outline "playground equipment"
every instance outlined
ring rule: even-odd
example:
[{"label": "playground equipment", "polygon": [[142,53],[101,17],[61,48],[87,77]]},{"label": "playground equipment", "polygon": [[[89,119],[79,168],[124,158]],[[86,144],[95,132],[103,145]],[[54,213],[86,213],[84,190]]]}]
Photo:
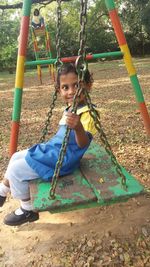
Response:
[{"label": "playground equipment", "polygon": [[[36,62],[39,60],[42,61],[47,59],[51,59],[52,57],[51,47],[50,42],[50,38],[47,25],[43,27],[39,28],[35,28],[31,27],[32,33],[32,37],[34,49],[34,51]],[[50,75],[54,80],[54,67],[52,63],[44,64],[42,65],[48,65]],[[41,64],[37,64],[37,71],[40,82],[42,85],[42,73]]]},{"label": "playground equipment", "polygon": [[[31,194],[34,208],[37,210],[50,210],[51,212],[55,212],[93,206],[102,205],[124,200],[141,193],[144,191],[143,187],[123,168],[118,163],[113,153],[101,126],[100,119],[95,115],[95,111],[92,107],[88,93],[86,96],[87,102],[91,115],[94,119],[105,149],[94,144],[92,144],[81,163],[81,170],[76,171],[72,176],[62,178],[58,180],[59,171],[62,163],[67,139],[64,141],[56,167],[51,185],[40,180],[35,181],[31,186]],[[11,138],[10,147],[10,153],[12,154],[16,151],[19,128],[21,105],[23,83],[24,73],[25,57],[27,42],[29,23],[29,18],[32,1],[24,0],[23,5],[23,14],[21,32],[21,37],[18,54],[16,81],[16,86],[14,104]],[[121,26],[113,0],[105,0],[114,28],[120,46],[121,52],[111,53],[107,54],[107,56],[116,56],[118,53],[123,54],[125,65],[128,71],[136,95],[147,132],[150,133],[150,120],[141,89],[131,57]],[[85,63],[86,58],[90,59],[93,57],[104,57],[104,54],[91,55],[86,57],[83,42],[80,42],[80,48],[78,57],[76,63],[81,59]],[[60,40],[57,41],[57,57],[56,61],[57,65],[66,59],[60,58]],[[85,8],[81,13],[81,16],[86,16],[85,9],[87,1],[82,0],[81,8]],[[81,29],[82,33],[80,38],[83,38],[83,29],[85,29],[85,17],[81,19]],[[51,63],[53,59],[44,61],[30,62],[26,64],[43,64],[47,62]],[[61,9],[61,0],[57,0],[59,13]],[[69,136],[69,129],[67,129],[66,138]],[[75,60],[75,57],[71,58],[65,60]],[[59,27],[60,25],[60,16],[59,18]],[[50,192],[50,199],[49,196],[49,190]]]}]

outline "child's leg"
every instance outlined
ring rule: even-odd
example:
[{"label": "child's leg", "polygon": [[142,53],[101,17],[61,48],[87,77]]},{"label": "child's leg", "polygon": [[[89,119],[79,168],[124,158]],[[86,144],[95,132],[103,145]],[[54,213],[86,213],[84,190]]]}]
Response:
[{"label": "child's leg", "polygon": [[6,178],[9,182],[11,193],[14,198],[19,199],[21,203],[21,207],[15,211],[10,214],[7,215],[4,221],[5,224],[12,225],[19,225],[28,221],[33,221],[37,220],[39,217],[38,213],[33,212],[33,210],[30,199],[29,185],[29,181],[35,179],[39,178],[38,174],[34,172],[34,170],[30,168],[25,159],[25,154],[26,156],[27,151],[21,152],[20,157],[17,157],[17,161],[15,156],[15,160],[11,160],[9,165],[5,174],[5,180]]},{"label": "child's leg", "polygon": [[0,196],[6,197],[8,192],[10,192],[9,180],[8,182],[8,180],[4,178],[2,182],[0,184]]},{"label": "child's leg", "polygon": [[[10,189],[9,180],[7,178],[4,178],[2,182],[0,184],[0,207],[2,207],[6,199],[7,193],[11,192],[10,191]],[[10,167],[13,163],[14,161],[22,158],[25,157],[25,156],[27,152],[28,151],[24,150],[19,152],[14,153],[9,162],[7,170],[9,169],[10,169]],[[6,172],[5,177],[7,177],[7,171]]]},{"label": "child's leg", "polygon": [[29,185],[29,181],[35,179],[39,178],[39,176],[27,163],[25,159],[25,158],[27,151],[25,151],[21,154],[20,158],[17,158],[17,160],[13,160],[8,166],[7,170],[5,174],[5,180],[6,178],[9,182],[10,187],[12,196],[16,199],[25,200],[31,199],[30,198]]},{"label": "child's leg", "polygon": [[6,200],[6,197],[7,195],[10,191],[9,185],[9,181],[6,179],[4,179],[0,184],[0,207],[2,207]]}]

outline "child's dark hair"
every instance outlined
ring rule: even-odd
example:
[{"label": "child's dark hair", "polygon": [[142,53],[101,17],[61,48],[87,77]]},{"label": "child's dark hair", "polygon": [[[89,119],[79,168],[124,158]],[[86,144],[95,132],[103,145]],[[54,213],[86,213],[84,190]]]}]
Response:
[{"label": "child's dark hair", "polygon": [[34,11],[34,16],[38,16],[40,13],[38,9],[36,8]]},{"label": "child's dark hair", "polygon": [[[74,74],[78,75],[75,65],[71,63],[64,63],[62,67],[58,70],[57,74],[56,85],[58,89],[60,86],[60,77],[61,75],[65,75],[69,73],[76,73]],[[84,74],[84,79],[85,83],[90,84],[94,83],[93,82],[93,78],[92,75],[89,71],[88,68]]]}]

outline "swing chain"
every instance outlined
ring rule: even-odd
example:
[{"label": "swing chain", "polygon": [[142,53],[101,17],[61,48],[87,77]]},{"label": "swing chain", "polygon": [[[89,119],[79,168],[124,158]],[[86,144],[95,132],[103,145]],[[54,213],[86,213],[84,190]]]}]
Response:
[{"label": "swing chain", "polygon": [[[78,74],[78,88],[74,96],[72,109],[71,111],[72,113],[76,113],[78,104],[78,99],[84,89],[82,87],[82,82],[84,79],[84,74],[87,68],[87,65],[85,61],[86,54],[85,45],[86,38],[85,27],[87,20],[86,16],[87,12],[87,0],[81,0],[80,20],[81,30],[79,35],[80,47],[79,51],[78,52],[79,57],[77,58],[76,63],[75,63]],[[49,196],[50,194],[50,199],[54,199],[55,197],[55,192],[57,184],[60,171],[63,161],[66,151],[68,143],[71,130],[67,125],[66,131],[62,145],[60,151],[58,159],[52,179],[51,187],[50,189]],[[60,42],[58,42],[58,47],[56,48],[59,48]],[[57,57],[57,61],[59,59],[60,61],[60,57]]]},{"label": "swing chain", "polygon": [[87,16],[87,0],[81,0],[80,15],[80,25],[79,40],[80,46],[78,52],[78,57],[75,64],[79,79],[83,81],[84,79],[84,73],[85,73],[87,69],[86,54],[86,42],[87,36],[86,32]]},{"label": "swing chain", "polygon": [[56,68],[57,69],[62,68],[60,67],[64,64],[63,63],[61,60],[61,31],[62,17],[61,2],[63,0],[57,0],[57,26],[56,41],[56,46],[57,56],[55,64]]},{"label": "swing chain", "polygon": [[60,171],[61,167],[63,162],[64,156],[65,155],[68,142],[71,129],[68,127],[67,127],[63,142],[61,147],[57,163],[56,164],[54,173],[52,179],[50,191],[49,193],[50,197],[48,198],[52,199],[55,199],[55,192],[57,184]]},{"label": "swing chain", "polygon": [[40,139],[39,142],[41,143],[45,141],[46,135],[47,135],[50,123],[50,120],[52,116],[54,107],[55,107],[55,103],[57,99],[57,94],[58,92],[56,88],[55,87],[55,91],[53,95],[52,103],[50,104],[50,108],[47,114],[47,120],[45,122],[45,126],[43,130],[43,134]]},{"label": "swing chain", "polygon": [[[50,199],[55,199],[55,192],[57,184],[60,171],[63,161],[66,151],[68,143],[71,130],[68,126],[67,126],[64,138],[59,154],[58,160],[56,164],[55,170],[53,175],[52,180],[51,186],[49,194],[50,195]],[[83,90],[81,87],[79,87],[74,96],[73,105],[71,112],[74,113],[76,113],[78,104],[78,101],[77,101],[81,94]]]},{"label": "swing chain", "polygon": [[79,33],[80,47],[79,52],[78,50],[78,55],[82,55],[83,57],[84,58],[85,58],[86,48],[85,49],[86,41],[86,30],[85,30],[87,22],[87,0],[81,0],[80,18],[80,21],[81,29]]},{"label": "swing chain", "polygon": [[96,111],[91,102],[91,99],[86,89],[84,92],[86,99],[87,104],[89,108],[89,112],[95,123],[95,126],[98,131],[100,135],[100,138],[104,146],[106,151],[111,158],[111,160],[113,164],[116,168],[116,170],[118,174],[121,178],[121,182],[122,186],[126,191],[127,187],[126,182],[126,177],[124,175],[120,166],[117,161],[117,160],[107,139],[106,135],[103,130],[100,120],[100,116],[98,112]]}]

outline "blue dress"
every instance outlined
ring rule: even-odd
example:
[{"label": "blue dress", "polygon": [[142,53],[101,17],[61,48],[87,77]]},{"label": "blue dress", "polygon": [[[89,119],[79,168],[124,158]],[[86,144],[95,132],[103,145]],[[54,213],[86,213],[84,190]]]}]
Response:
[{"label": "blue dress", "polygon": [[[65,125],[60,125],[60,126],[56,134],[48,142],[44,143],[37,144],[33,146],[29,149],[27,154],[25,158],[26,161],[29,165],[43,180],[47,181],[51,181],[51,180],[53,176],[56,164],[58,160],[59,153],[62,145],[66,130],[67,126]],[[77,168],[79,167],[81,158],[87,150],[92,139],[92,134],[88,131],[86,131],[86,133],[89,137],[90,142],[89,143],[86,147],[82,148],[79,147],[76,142],[74,130],[71,130],[67,147],[62,166],[60,172],[60,176],[67,175],[71,173]],[[90,116],[89,113],[88,111],[88,116]],[[87,113],[87,108],[86,111]]]}]

